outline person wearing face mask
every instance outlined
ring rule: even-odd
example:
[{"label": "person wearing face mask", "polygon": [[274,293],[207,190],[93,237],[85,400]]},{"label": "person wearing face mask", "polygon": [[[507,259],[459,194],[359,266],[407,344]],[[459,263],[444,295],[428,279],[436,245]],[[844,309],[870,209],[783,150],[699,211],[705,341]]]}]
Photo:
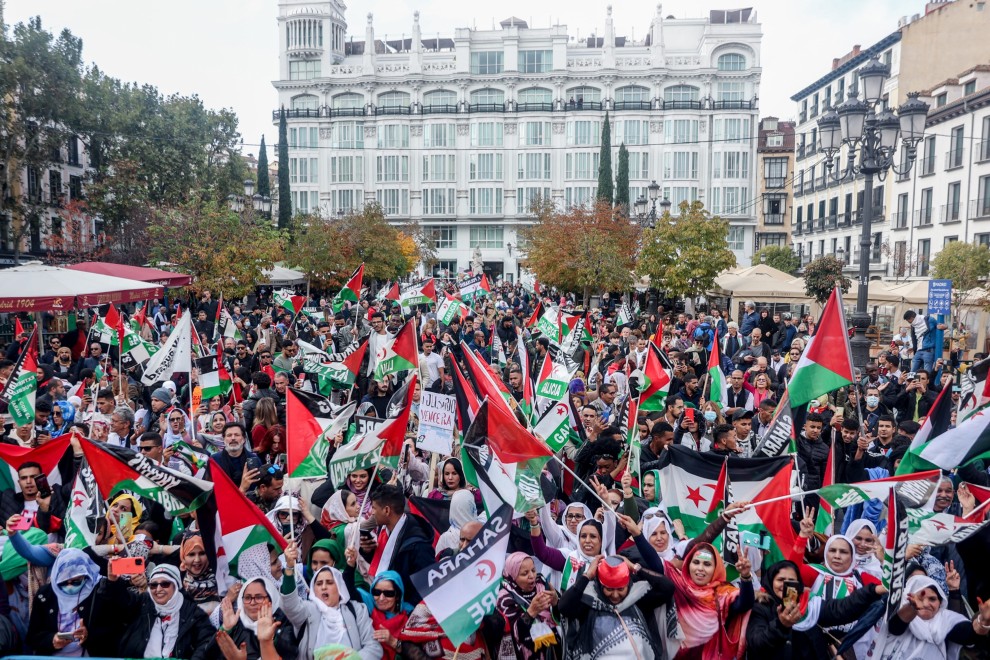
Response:
[{"label": "person wearing face mask", "polygon": [[27,646],[39,655],[74,656],[100,656],[109,657],[117,655],[117,643],[133,617],[133,613],[114,606],[129,599],[126,583],[117,579],[103,580],[96,564],[81,549],[65,548],[58,553],[51,570],[51,583],[40,588],[34,599],[26,639]]}]

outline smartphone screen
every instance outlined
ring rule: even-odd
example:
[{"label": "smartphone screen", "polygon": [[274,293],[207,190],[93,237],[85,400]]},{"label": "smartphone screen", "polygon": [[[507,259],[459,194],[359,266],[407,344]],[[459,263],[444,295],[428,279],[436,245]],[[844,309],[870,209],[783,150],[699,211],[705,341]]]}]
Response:
[{"label": "smartphone screen", "polygon": [[695,410],[692,408],[685,408],[684,413],[686,419],[690,422],[695,422]]},{"label": "smartphone screen", "polygon": [[43,474],[39,474],[34,480],[40,497],[45,498],[51,496],[52,490],[49,484],[47,475]]},{"label": "smartphone screen", "polygon": [[783,588],[783,602],[786,607],[798,602],[799,586],[796,582],[786,581]]}]

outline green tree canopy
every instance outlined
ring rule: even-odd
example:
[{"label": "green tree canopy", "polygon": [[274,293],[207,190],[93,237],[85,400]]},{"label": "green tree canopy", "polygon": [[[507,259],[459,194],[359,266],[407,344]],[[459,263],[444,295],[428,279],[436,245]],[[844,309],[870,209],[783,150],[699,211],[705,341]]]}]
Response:
[{"label": "green tree canopy", "polygon": [[643,245],[638,264],[638,272],[651,278],[653,288],[663,291],[674,298],[699,296],[711,290],[719,273],[736,265],[736,259],[727,242],[729,223],[716,216],[711,216],[699,200],[690,204],[681,202],[677,216],[667,213],[658,219],[655,227],[644,232]]},{"label": "green tree canopy", "polygon": [[990,248],[984,245],[955,241],[944,246],[931,261],[931,273],[933,278],[952,280],[953,302],[957,318],[961,306],[978,298],[986,298],[987,292],[986,287],[987,279],[990,275]]},{"label": "green tree canopy", "polygon": [[825,304],[836,286],[840,286],[843,294],[849,291],[851,284],[851,280],[843,274],[845,263],[833,255],[825,255],[810,262],[804,269],[805,290],[807,295],[813,298],[820,304]]},{"label": "green tree canopy", "polygon": [[793,252],[792,249],[786,246],[768,245],[755,252],[751,263],[756,264],[765,263],[766,265],[786,273],[793,274],[801,267],[801,258]]},{"label": "green tree canopy", "polygon": [[191,288],[196,292],[208,289],[214,292],[220,291],[228,299],[248,295],[262,279],[264,271],[271,268],[284,254],[286,242],[284,232],[274,229],[267,220],[249,213],[242,216],[230,209],[226,202],[193,200],[184,204],[155,212],[148,228],[152,261],[176,264],[170,268],[195,276]]},{"label": "green tree canopy", "polygon": [[581,293],[586,306],[592,294],[607,291],[629,290],[633,282],[632,271],[635,265],[635,255],[639,228],[620,214],[615,214],[610,202],[598,201],[593,208],[574,207],[564,212],[557,212],[552,203],[545,201],[534,205],[536,220],[532,226],[522,230],[522,236],[527,245],[524,265],[535,273],[539,281],[565,291]]}]

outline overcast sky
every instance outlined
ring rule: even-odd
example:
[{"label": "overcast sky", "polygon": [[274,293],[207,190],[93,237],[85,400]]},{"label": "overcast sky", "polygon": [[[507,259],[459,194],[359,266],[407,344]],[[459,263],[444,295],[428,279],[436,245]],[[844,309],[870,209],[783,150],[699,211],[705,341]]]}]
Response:
[{"label": "overcast sky", "polygon": [[[6,21],[12,24],[40,14],[46,28],[56,31],[66,27],[83,39],[85,61],[98,64],[105,73],[122,79],[155,85],[164,93],[198,94],[209,108],[231,107],[238,115],[246,153],[255,153],[262,133],[272,145],[278,132],[269,119],[278,99],[271,83],[278,73],[277,0],[168,0],[156,3],[140,0],[6,0]],[[662,14],[695,18],[710,10],[754,6],[763,29],[761,114],[790,118],[796,113],[789,96],[830,70],[832,59],[848,52],[854,44],[870,45],[896,29],[900,16],[924,11],[924,0],[764,0],[720,2],[693,0],[666,0]],[[555,23],[566,24],[571,34],[587,35],[604,29],[607,2],[560,0],[501,0],[497,3],[478,3],[459,0],[375,0],[364,3],[348,0],[349,34],[363,40],[366,12],[374,12],[376,37],[410,35],[414,10],[420,10],[423,35],[453,36],[454,27],[488,28],[512,14],[539,28]],[[616,35],[642,38],[655,11],[655,4],[639,0],[613,1]],[[491,5],[499,4],[498,14],[491,14]]]}]

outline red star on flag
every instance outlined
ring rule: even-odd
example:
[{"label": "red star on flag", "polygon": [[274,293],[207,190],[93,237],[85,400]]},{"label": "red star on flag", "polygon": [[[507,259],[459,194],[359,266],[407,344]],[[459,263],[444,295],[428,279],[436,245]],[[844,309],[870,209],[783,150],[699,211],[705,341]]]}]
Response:
[{"label": "red star on flag", "polygon": [[934,522],[933,520],[933,525],[936,529],[940,531],[944,531],[947,530],[947,526],[943,523],[941,521],[935,520]]},{"label": "red star on flag", "polygon": [[686,499],[690,500],[697,507],[700,509],[700,504],[707,500],[700,494],[700,488],[692,488],[688,485],[688,494]]}]

